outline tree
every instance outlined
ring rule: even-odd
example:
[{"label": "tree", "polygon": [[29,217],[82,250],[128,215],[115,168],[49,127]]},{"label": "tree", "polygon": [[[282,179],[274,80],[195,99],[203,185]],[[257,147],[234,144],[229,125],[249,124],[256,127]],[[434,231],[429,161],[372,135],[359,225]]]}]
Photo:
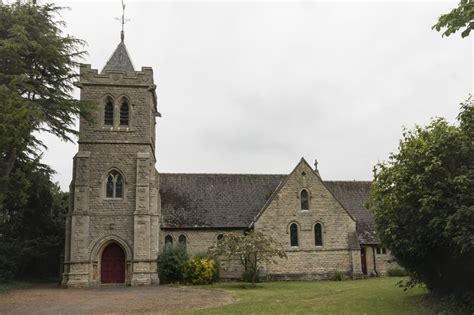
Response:
[{"label": "tree", "polygon": [[286,254],[281,245],[268,236],[267,236],[260,232],[250,231],[249,233],[243,234],[233,232],[229,233],[225,233],[223,238],[218,241],[217,245],[210,249],[211,254],[222,256],[229,260],[237,259],[242,265],[245,271],[250,271],[252,275],[251,282],[254,287],[261,267],[264,263],[276,263],[275,257],[286,258]]},{"label": "tree", "polygon": [[471,0],[461,0],[457,8],[454,8],[450,13],[442,15],[439,19],[437,24],[432,27],[438,31],[444,28],[443,36],[449,36],[457,31],[462,30],[461,35],[463,38],[469,36],[470,32],[474,29],[474,2]]},{"label": "tree", "polygon": [[50,169],[42,166],[34,161],[16,163],[9,184],[14,185],[16,189],[8,189],[8,194],[4,203],[0,225],[0,281],[5,281],[15,277],[41,278],[46,277],[58,277],[60,262],[60,256],[63,252],[65,217],[68,210],[68,203],[69,194],[60,191],[58,186],[52,182],[50,178],[52,173]]},{"label": "tree", "polygon": [[[79,78],[75,68],[79,60],[85,53],[81,48],[84,42],[68,35],[64,35],[60,28],[64,23],[54,19],[61,9],[51,4],[42,5],[14,3],[8,5],[0,3],[0,186],[5,187],[6,182],[18,159],[38,158],[37,150],[46,146],[35,136],[35,132],[47,131],[66,141],[71,141],[71,135],[78,133],[73,129],[75,118],[80,114],[91,119],[91,105],[74,99],[72,95],[73,83]],[[6,192],[2,189],[0,193],[0,203]]]},{"label": "tree", "polygon": [[470,98],[461,105],[461,110],[457,118],[458,124],[453,125],[440,118],[434,120],[426,127],[417,126],[414,130],[405,131],[399,145],[399,152],[391,154],[388,162],[377,164],[374,170],[371,206],[374,211],[379,234],[383,243],[389,248],[400,265],[407,269],[411,277],[410,285],[422,282],[432,291],[440,293],[449,293],[460,294],[474,289],[474,101]]}]

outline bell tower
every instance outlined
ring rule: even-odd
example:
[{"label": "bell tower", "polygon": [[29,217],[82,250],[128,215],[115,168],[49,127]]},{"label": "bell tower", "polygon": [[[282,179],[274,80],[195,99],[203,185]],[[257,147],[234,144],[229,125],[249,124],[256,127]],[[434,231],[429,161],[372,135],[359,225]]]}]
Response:
[{"label": "bell tower", "polygon": [[158,283],[157,265],[160,214],[159,179],[155,167],[155,120],[159,115],[152,67],[143,67],[136,72],[127,51],[122,30],[120,42],[101,72],[86,64],[80,67],[81,78],[79,84],[81,100],[96,104],[96,112],[93,121],[80,120],[79,149],[74,158],[73,177],[70,187],[71,195],[71,204],[66,223],[66,243],[63,285],[70,287],[94,286],[103,283],[122,283],[128,285],[146,285]]}]

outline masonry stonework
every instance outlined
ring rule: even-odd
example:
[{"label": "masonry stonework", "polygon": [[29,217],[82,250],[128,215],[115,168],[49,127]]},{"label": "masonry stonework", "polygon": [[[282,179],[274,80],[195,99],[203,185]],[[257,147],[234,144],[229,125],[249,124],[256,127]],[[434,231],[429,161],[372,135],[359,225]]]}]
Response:
[{"label": "masonry stonework", "polygon": [[[81,89],[81,100],[96,104],[97,108],[96,115],[92,121],[80,120],[79,151],[74,158],[74,169],[71,187],[72,205],[67,219],[66,232],[65,270],[62,284],[69,287],[81,287],[101,284],[102,252],[111,243],[117,243],[123,251],[125,258],[123,269],[125,284],[138,285],[147,285],[159,282],[156,262],[158,254],[159,220],[159,182],[155,169],[155,137],[154,133],[155,117],[157,117],[155,88],[152,68],[144,68],[140,71],[108,70],[101,73],[85,64],[81,68],[81,79],[78,85]],[[122,194],[118,197],[111,198],[106,195],[108,175],[112,170],[121,176]],[[104,107],[107,99],[113,101],[113,125],[104,124]],[[121,105],[124,100],[129,103],[127,124],[121,123]]]},{"label": "masonry stonework", "polygon": [[[341,272],[351,277],[360,275],[359,269],[354,269],[353,258],[360,260],[359,246],[356,231],[356,221],[340,204],[325,186],[319,176],[306,162],[302,160],[279,189],[272,200],[262,211],[255,223],[255,230],[265,233],[284,245],[289,259],[282,259],[276,264],[268,265],[266,272],[276,278],[326,278],[331,276],[336,272]],[[293,223],[297,225],[298,246],[290,246],[290,227]],[[300,194],[304,188],[309,192],[309,209],[301,209]],[[315,246],[315,226],[318,222],[322,227],[322,246]]]},{"label": "masonry stonework", "polygon": [[[155,123],[158,116],[156,89],[151,68],[142,67],[140,71],[135,71],[122,40],[102,71],[92,69],[90,65],[82,65],[80,82],[81,100],[96,104],[94,120],[80,119],[79,148],[73,160],[73,177],[70,187],[70,208],[66,220],[66,237],[63,285],[67,287],[84,287],[110,283],[119,283],[127,285],[150,285],[159,283],[157,259],[168,235],[176,245],[184,238],[189,255],[205,252],[216,243],[218,235],[231,231],[241,233],[254,229],[270,236],[284,246],[288,259],[280,259],[278,263],[265,266],[261,273],[272,279],[322,279],[340,275],[349,278],[384,274],[396,265],[389,254],[376,254],[375,250],[379,244],[372,214],[364,205],[370,194],[370,182],[342,181],[322,181],[318,171],[302,159],[289,175],[223,174],[187,174],[157,173],[155,166]],[[223,261],[222,275],[241,275],[242,267],[235,261]],[[292,223],[296,226],[297,244],[290,244]],[[316,240],[316,224],[321,227],[321,245]]]}]

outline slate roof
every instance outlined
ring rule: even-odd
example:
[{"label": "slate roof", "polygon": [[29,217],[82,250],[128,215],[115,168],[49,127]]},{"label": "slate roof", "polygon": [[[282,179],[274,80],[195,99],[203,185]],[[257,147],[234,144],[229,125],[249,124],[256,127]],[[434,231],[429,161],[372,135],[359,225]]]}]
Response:
[{"label": "slate roof", "polygon": [[361,243],[368,244],[379,243],[379,240],[376,234],[374,219],[372,211],[368,210],[365,206],[366,202],[368,202],[370,197],[371,182],[367,181],[324,181],[326,186],[343,206],[356,220],[358,237]]},{"label": "slate roof", "polygon": [[219,174],[165,174],[160,174],[160,191],[163,221],[163,227],[168,228],[245,228],[249,226],[253,219],[269,198],[278,185],[286,177],[282,175]]},{"label": "slate roof", "polygon": [[[160,173],[160,189],[162,212],[162,228],[248,228],[261,209],[281,183],[286,179],[287,175],[221,174],[186,174]],[[372,213],[363,206],[370,196],[370,182],[360,181],[324,181],[325,185],[342,205],[357,221],[357,234],[361,243],[378,243],[375,231],[374,221]]]},{"label": "slate roof", "polygon": [[121,41],[108,61],[102,70],[102,74],[107,70],[123,71],[128,72],[133,72],[134,68],[124,42]]}]

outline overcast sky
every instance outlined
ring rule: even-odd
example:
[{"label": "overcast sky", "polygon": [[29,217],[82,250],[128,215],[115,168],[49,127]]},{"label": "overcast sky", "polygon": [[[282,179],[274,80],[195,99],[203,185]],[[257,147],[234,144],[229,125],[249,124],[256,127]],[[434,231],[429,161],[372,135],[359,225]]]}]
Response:
[{"label": "overcast sky", "polygon": [[[430,29],[439,15],[455,7],[458,1],[434,2],[336,2],[177,2],[127,1],[126,17],[132,19],[126,26],[125,41],[136,69],[146,66],[153,66],[159,101],[158,108],[162,115],[157,124],[157,168],[160,172],[289,173],[302,156],[312,164],[316,157],[323,180],[371,180],[373,164],[388,158],[389,153],[396,150],[403,128],[428,123],[432,117],[439,116],[454,121],[459,105],[473,89],[473,38],[461,39],[459,34],[446,39]],[[67,33],[87,41],[89,55],[85,61],[98,69],[102,68],[120,40],[120,24],[113,19],[122,15],[119,0],[102,2],[59,2],[71,8],[61,16],[67,24]],[[55,178],[67,190],[72,174],[72,159],[77,150],[77,144],[66,144],[51,136],[43,135],[49,149],[43,159],[58,172]]]}]

